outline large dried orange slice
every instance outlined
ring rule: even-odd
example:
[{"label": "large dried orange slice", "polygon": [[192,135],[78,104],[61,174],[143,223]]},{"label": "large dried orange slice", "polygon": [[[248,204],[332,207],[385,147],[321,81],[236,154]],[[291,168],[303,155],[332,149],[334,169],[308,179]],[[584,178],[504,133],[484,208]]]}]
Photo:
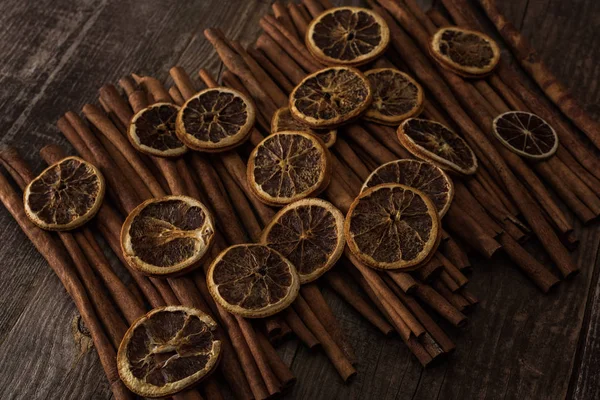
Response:
[{"label": "large dried orange slice", "polygon": [[210,267],[207,274],[207,283],[211,294],[216,301],[229,312],[248,318],[263,318],[274,314],[289,306],[297,297],[299,290],[299,279],[296,269],[293,264],[280,253],[264,245],[258,244],[243,244],[229,247],[219,254]]},{"label": "large dried orange slice", "polygon": [[432,201],[421,191],[398,184],[385,184],[376,186],[361,193],[352,204],[346,218],[345,225],[345,235],[350,250],[363,262],[367,265],[378,269],[399,269],[410,270],[416,268],[429,259],[439,244],[441,228],[437,210]]},{"label": "large dried orange slice", "polygon": [[436,207],[440,219],[444,216],[451,204],[454,194],[454,187],[452,181],[448,175],[440,168],[431,163],[424,161],[405,159],[388,162],[382,165],[372,172],[363,185],[361,192],[382,184],[397,183],[416,189],[426,194]]},{"label": "large dried orange slice", "polygon": [[24,191],[24,207],[26,214],[32,222],[42,229],[61,231],[74,229],[84,224],[96,215],[101,206],[105,191],[105,183],[101,172],[93,165],[77,157],[68,157],[50,166],[28,184]]},{"label": "large dried orange slice", "polygon": [[256,195],[265,203],[276,206],[286,205],[303,198],[314,196],[326,188],[330,181],[331,169],[329,152],[322,141],[310,133],[298,131],[286,131],[273,134],[267,137],[256,146],[250,155],[247,166],[247,175],[250,186]]},{"label": "large dried orange slice", "polygon": [[195,384],[212,372],[219,361],[221,349],[221,341],[215,338],[216,323],[211,317],[196,309],[182,306],[168,306],[152,310],[134,322],[126,333],[120,344],[117,356],[117,365],[120,378],[131,391],[143,397],[155,398],[173,395]]},{"label": "large dried orange slice", "polygon": [[292,116],[312,128],[319,129],[337,127],[356,118],[365,111],[372,101],[372,91],[366,77],[358,69],[340,66],[323,69],[307,76],[291,93],[289,106]]},{"label": "large dried orange slice", "polygon": [[338,7],[326,11],[314,19],[308,26],[306,36],[306,45],[310,52],[319,60],[328,65],[347,65],[358,66],[369,62],[381,55],[388,46],[390,39],[390,34],[388,26],[381,16],[369,9],[354,7]]},{"label": "large dried orange slice", "polygon": [[261,236],[261,242],[278,251],[294,264],[299,274],[300,283],[308,283],[318,278],[332,267],[340,257],[343,251],[345,244],[343,229],[344,217],[342,213],[329,202],[315,198],[310,198],[297,201],[280,210],[264,230]]},{"label": "large dried orange slice", "polygon": [[558,138],[556,132],[546,121],[534,114],[527,112],[515,111],[511,111],[502,114],[496,117],[493,122],[493,129],[494,133],[501,143],[512,151],[524,157],[540,160],[548,158],[554,154],[558,147]]},{"label": "large dried orange slice", "polygon": [[368,79],[371,85],[373,92],[373,100],[370,106],[365,113],[364,118],[371,121],[383,124],[396,126],[404,120],[408,118],[417,116],[422,110],[424,106],[424,97],[422,87],[412,78],[408,75],[393,68],[380,68],[367,71],[365,75]]},{"label": "large dried orange slice", "polygon": [[176,133],[180,140],[189,147],[195,150],[209,152],[216,152],[228,150],[244,142],[250,133],[255,121],[255,109],[253,103],[243,94],[233,89],[222,87],[210,88],[201,91],[186,101],[179,111],[176,121]]},{"label": "large dried orange slice", "polygon": [[313,129],[301,122],[293,118],[289,109],[289,107],[283,107],[276,110],[271,121],[271,133],[275,133],[283,131],[303,131],[308,132],[320,138],[325,144],[329,148],[334,145],[337,138],[337,130],[333,129]]},{"label": "large dried orange slice", "polygon": [[138,206],[128,215],[122,227],[121,234],[121,245],[124,257],[130,266],[148,275],[159,276],[169,276],[182,274],[196,268],[210,247],[215,231],[213,218],[209,211],[204,204],[193,198],[185,196],[164,196],[166,197],[149,199]]},{"label": "large dried orange slice", "polygon": [[128,137],[133,146],[138,150],[144,153],[155,156],[164,157],[176,157],[185,154],[188,149],[180,139],[176,136],[176,119],[180,108],[176,105],[168,103],[157,103],[141,110],[135,114],[130,123],[128,130]]},{"label": "large dried orange slice", "polygon": [[444,125],[434,121],[414,118],[410,118],[402,123],[398,128],[397,134],[400,141],[405,148],[417,157],[433,163],[443,169],[453,171],[465,175],[475,174],[477,167],[477,160],[475,155],[467,143],[459,136]]}]

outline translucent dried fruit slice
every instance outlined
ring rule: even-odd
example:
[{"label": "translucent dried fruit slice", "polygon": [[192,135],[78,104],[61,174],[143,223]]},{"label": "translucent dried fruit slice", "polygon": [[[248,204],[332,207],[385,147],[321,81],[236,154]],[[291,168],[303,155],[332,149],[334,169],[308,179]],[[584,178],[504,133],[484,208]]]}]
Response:
[{"label": "translucent dried fruit slice", "polygon": [[365,111],[372,101],[372,91],[366,77],[358,69],[340,66],[323,69],[307,76],[291,93],[289,107],[293,117],[312,128],[320,129],[337,127],[356,118]]},{"label": "translucent dried fruit slice", "polygon": [[105,191],[105,183],[101,172],[93,165],[77,157],[68,157],[50,166],[28,184],[24,191],[24,207],[26,214],[32,222],[42,229],[61,231],[74,229],[84,224],[96,215],[101,206]]},{"label": "translucent dried fruit slice", "polygon": [[499,48],[493,39],[483,33],[456,27],[444,27],[437,31],[431,40],[431,45],[430,52],[443,66],[461,75],[468,77],[478,77],[488,74],[494,69],[498,62],[500,57],[500,52]]},{"label": "translucent dried fruit slice", "polygon": [[501,143],[514,152],[520,155],[528,158],[540,160],[548,158],[556,152],[558,145],[558,138],[556,132],[546,121],[534,114],[518,111],[512,111],[501,114],[493,120],[493,129],[494,133]]},{"label": "translucent dried fruit slice", "polygon": [[350,250],[363,262],[367,265],[378,269],[399,269],[410,270],[419,267],[435,250],[439,244],[441,228],[437,211],[434,204],[423,192],[407,186],[396,184],[384,184],[376,186],[361,193],[352,204],[346,218],[345,225],[345,235]]},{"label": "translucent dried fruit slice", "polygon": [[325,144],[329,148],[334,145],[337,138],[337,130],[333,129],[324,129],[326,130],[312,129],[307,125],[293,118],[288,107],[282,107],[275,112],[271,121],[271,133],[277,133],[283,131],[301,131],[308,132],[320,138]]},{"label": "translucent dried fruit slice", "polygon": [[367,71],[365,74],[369,81],[373,92],[373,100],[370,106],[365,113],[364,118],[375,122],[387,125],[398,125],[404,120],[408,118],[417,116],[422,110],[424,105],[424,97],[422,87],[413,79],[409,75],[392,68],[381,68]]},{"label": "translucent dried fruit slice", "polygon": [[247,167],[247,175],[250,186],[256,195],[265,203],[276,206],[286,205],[303,198],[314,196],[326,188],[329,183],[331,174],[328,150],[320,139],[310,133],[297,131],[286,131],[270,135],[257,145],[250,155]]},{"label": "translucent dried fruit slice", "polygon": [[318,278],[331,268],[335,264],[342,254],[345,244],[343,229],[344,217],[342,213],[329,202],[315,198],[310,198],[297,201],[280,210],[264,230],[261,237],[261,242],[278,251],[294,264],[299,274],[300,283],[308,283]]},{"label": "translucent dried fruit slice", "polygon": [[400,141],[405,148],[417,157],[433,163],[443,169],[452,171],[466,175],[474,174],[477,169],[477,160],[475,155],[467,143],[459,136],[444,125],[434,121],[414,118],[410,118],[402,123],[398,128],[397,134]]},{"label": "translucent dried fruit slice", "polygon": [[189,147],[195,150],[209,152],[216,152],[228,150],[244,142],[250,133],[255,121],[255,108],[251,101],[243,94],[233,89],[222,87],[204,89],[187,100],[178,113],[176,121],[176,133],[180,140]]},{"label": "translucent dried fruit slice", "polygon": [[182,274],[196,268],[212,244],[215,229],[212,215],[202,203],[190,197],[184,196],[165,196],[167,197],[149,199],[138,206],[127,217],[122,227],[121,234],[121,245],[124,257],[130,266],[148,275],[159,276],[169,276]]},{"label": "translucent dried fruit slice", "polygon": [[157,103],[141,110],[135,114],[130,123],[128,130],[128,136],[130,141],[135,148],[141,152],[155,156],[166,157],[176,157],[186,153],[188,149],[180,139],[176,136],[176,119],[180,108],[176,105],[168,103]]},{"label": "translucent dried fruit slice", "polygon": [[293,264],[280,253],[264,245],[258,244],[243,244],[230,247],[223,251],[212,263],[207,274],[207,283],[211,294],[217,303],[230,312],[248,318],[263,318],[274,314],[288,307],[297,297],[299,290],[299,277]]},{"label": "translucent dried fruit slice", "polygon": [[306,46],[313,55],[325,64],[334,65],[347,65],[358,66],[369,62],[381,55],[388,46],[390,39],[389,29],[383,18],[373,11],[368,9],[355,7],[340,7],[327,10],[315,18],[308,26],[306,36]]},{"label": "translucent dried fruit slice", "polygon": [[221,341],[215,338],[216,323],[211,317],[196,309],[182,306],[169,306],[154,309],[135,321],[126,333],[120,344],[117,356],[117,365],[120,378],[131,391],[143,397],[155,398],[168,396],[179,392],[195,384],[212,372],[220,359]]},{"label": "translucent dried fruit slice", "polygon": [[389,162],[374,170],[366,180],[362,188],[361,192],[382,184],[397,183],[416,189],[426,194],[436,207],[440,219],[444,216],[451,204],[454,194],[454,189],[452,181],[448,175],[440,168],[429,162],[415,160],[403,159]]}]

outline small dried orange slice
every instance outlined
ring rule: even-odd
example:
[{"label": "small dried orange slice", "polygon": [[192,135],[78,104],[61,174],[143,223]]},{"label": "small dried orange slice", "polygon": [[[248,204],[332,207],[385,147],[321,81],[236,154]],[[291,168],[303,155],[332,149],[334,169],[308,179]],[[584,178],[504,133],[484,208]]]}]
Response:
[{"label": "small dried orange slice", "polygon": [[130,266],[145,274],[155,276],[170,276],[182,274],[196,268],[210,247],[215,231],[213,217],[204,204],[193,198],[185,196],[164,196],[166,197],[149,199],[138,206],[128,215],[122,227],[121,234],[121,245],[124,257]]},{"label": "small dried orange slice", "polygon": [[299,290],[299,279],[296,269],[293,264],[280,253],[264,245],[258,244],[242,244],[229,247],[219,254],[209,268],[207,275],[207,283],[211,294],[215,301],[228,311],[234,314],[249,318],[263,318],[274,314],[288,307],[297,297]]},{"label": "small dried orange slice", "polygon": [[442,169],[429,162],[416,160],[403,159],[389,162],[382,165],[372,172],[363,185],[361,192],[382,184],[396,183],[416,189],[426,194],[436,207],[440,219],[444,216],[451,204],[454,194],[454,187],[451,179]]},{"label": "small dried orange slice", "polygon": [[346,240],[351,251],[363,262],[367,265],[378,269],[397,269],[410,270],[416,268],[429,259],[439,244],[441,228],[436,206],[422,191],[399,184],[382,184],[369,189],[361,193],[352,204],[346,218],[345,225],[345,232]]},{"label": "small dried orange slice", "polygon": [[176,121],[176,133],[180,140],[189,147],[197,151],[214,152],[226,151],[241,144],[248,138],[255,121],[255,109],[253,103],[243,94],[233,89],[222,87],[210,88],[201,91],[186,101],[179,111]]},{"label": "small dried orange slice", "polygon": [[500,58],[500,52],[499,48],[493,39],[483,33],[466,29],[455,27],[444,27],[437,31],[431,39],[431,43],[430,52],[436,60],[440,62],[442,66],[466,77],[480,77],[490,73],[496,66]]},{"label": "small dried orange slice", "polygon": [[175,157],[183,155],[188,149],[180,139],[176,136],[176,119],[180,108],[176,105],[168,103],[156,103],[141,110],[135,114],[130,123],[128,130],[128,137],[133,146],[139,151],[150,155],[162,157]]},{"label": "small dried orange slice", "polygon": [[71,230],[81,226],[94,217],[99,210],[102,203],[105,191],[105,183],[101,172],[93,165],[77,157],[68,157],[50,166],[28,184],[24,191],[24,208],[26,214],[32,222],[42,229],[60,231]]},{"label": "small dried orange slice", "polygon": [[269,205],[278,206],[286,205],[303,198],[315,196],[326,188],[329,183],[331,175],[331,167],[329,159],[329,152],[322,141],[310,133],[298,131],[284,131],[268,136],[256,146],[250,155],[247,166],[247,178],[254,193],[264,202]]},{"label": "small dried orange slice", "polygon": [[328,65],[346,65],[357,66],[370,62],[382,54],[388,46],[390,39],[390,34],[388,26],[381,16],[369,9],[354,7],[340,7],[330,9],[315,18],[308,26],[306,36],[306,46],[314,57]]},{"label": "small dried orange slice", "polygon": [[403,122],[398,128],[397,134],[400,141],[407,150],[417,157],[433,163],[445,170],[449,170],[464,175],[470,175],[475,173],[477,169],[477,158],[467,143],[459,136],[444,125],[434,121],[414,118],[410,118]]},{"label": "small dried orange slice", "polygon": [[343,214],[329,202],[315,198],[310,198],[297,201],[280,210],[264,230],[261,236],[261,242],[278,251],[289,260],[297,269],[301,285],[316,280],[333,266],[341,256],[345,245],[344,232],[343,233],[344,218]]},{"label": "small dried orange slice", "polygon": [[511,111],[502,114],[496,117],[493,122],[493,132],[503,145],[519,155],[532,159],[541,160],[549,158],[556,152],[558,145],[558,138],[554,129],[544,120],[538,116],[529,112]]},{"label": "small dried orange slice", "polygon": [[358,117],[368,108],[372,100],[372,91],[366,77],[358,69],[340,66],[323,69],[312,74],[303,79],[290,95],[289,109],[293,117],[312,128],[320,129],[337,127]]},{"label": "small dried orange slice", "polygon": [[117,356],[117,365],[120,378],[131,391],[143,397],[155,398],[173,395],[197,383],[212,372],[220,359],[221,341],[214,338],[217,325],[211,317],[196,309],[182,306],[169,306],[154,309],[135,321],[122,339]]},{"label": "small dried orange slice", "polygon": [[283,131],[303,131],[308,132],[320,138],[325,144],[329,148],[334,145],[337,138],[337,130],[333,129],[327,129],[323,130],[313,129],[292,117],[289,107],[283,107],[276,110],[271,121],[271,133],[275,133]]}]

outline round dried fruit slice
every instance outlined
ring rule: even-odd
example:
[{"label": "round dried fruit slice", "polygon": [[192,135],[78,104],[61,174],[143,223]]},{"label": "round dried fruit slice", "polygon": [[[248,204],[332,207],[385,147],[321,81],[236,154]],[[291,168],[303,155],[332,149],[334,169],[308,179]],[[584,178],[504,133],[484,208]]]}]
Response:
[{"label": "round dried fruit slice", "polygon": [[247,166],[247,178],[254,193],[264,202],[270,205],[277,206],[289,204],[300,199],[317,195],[327,187],[331,176],[329,152],[322,141],[311,133],[296,131],[286,131],[273,134],[267,137],[256,146],[250,155]]},{"label": "round dried fruit slice", "polygon": [[149,199],[138,206],[128,215],[122,227],[121,234],[121,245],[124,257],[130,266],[148,275],[157,276],[170,276],[183,274],[197,267],[212,243],[215,230],[212,216],[205,205],[193,198],[185,196],[164,196],[166,197]]},{"label": "round dried fruit slice", "polygon": [[399,184],[385,184],[376,186],[361,193],[352,204],[346,218],[345,225],[345,235],[350,250],[363,262],[367,265],[378,269],[401,269],[408,270],[415,269],[433,253],[439,244],[441,228],[437,211],[432,201],[421,191]]},{"label": "round dried fruit slice", "polygon": [[180,107],[176,105],[168,103],[157,103],[141,110],[135,114],[130,123],[128,130],[128,137],[133,146],[139,151],[150,155],[162,157],[176,157],[185,154],[188,149],[180,139],[176,136],[176,120]]},{"label": "round dried fruit slice", "polygon": [[197,383],[212,372],[220,359],[221,341],[214,338],[217,325],[211,317],[196,309],[182,306],[168,306],[154,309],[135,321],[127,331],[120,344],[117,356],[117,365],[120,378],[131,391],[143,397],[155,398],[173,395]]},{"label": "round dried fruit slice", "polygon": [[366,110],[372,101],[372,90],[366,77],[358,69],[340,66],[323,69],[307,76],[291,93],[289,107],[293,117],[312,128],[320,129],[337,127],[356,118]]},{"label": "round dried fruit slice", "polygon": [[527,112],[515,111],[511,111],[502,114],[496,117],[493,122],[493,129],[494,133],[501,143],[512,151],[522,156],[533,159],[542,160],[550,157],[556,152],[558,145],[558,138],[556,132],[546,121],[534,114]]},{"label": "round dried fruit slice", "polygon": [[101,172],[93,165],[77,157],[68,157],[50,166],[28,184],[24,191],[24,208],[26,214],[32,222],[42,229],[60,231],[71,230],[81,226],[94,217],[99,210],[102,203],[105,191],[105,183]]},{"label": "round dried fruit slice", "polygon": [[345,244],[343,229],[344,217],[342,213],[329,202],[315,198],[301,200],[287,206],[278,212],[263,232],[261,236],[261,242],[278,251],[294,264],[298,272],[301,284],[314,281],[330,269],[335,264],[342,254]]},{"label": "round dried fruit slice", "polygon": [[422,87],[413,79],[409,75],[392,68],[382,68],[366,71],[365,75],[368,79],[371,85],[373,92],[373,101],[363,117],[368,120],[383,124],[396,126],[404,120],[408,118],[417,116],[422,110],[424,106],[424,97]]},{"label": "round dried fruit slice", "polygon": [[314,19],[308,26],[306,36],[306,46],[314,57],[328,65],[350,65],[355,66],[362,65],[371,61],[383,54],[390,41],[390,34],[388,26],[381,16],[369,9],[354,7],[338,7],[326,11]]},{"label": "round dried fruit slice", "polygon": [[293,264],[280,253],[264,245],[258,244],[242,244],[229,247],[219,254],[209,268],[207,275],[207,283],[212,297],[229,312],[248,318],[263,318],[279,312],[289,306],[297,297],[299,290],[299,279],[296,269]]},{"label": "round dried fruit slice", "polygon": [[251,101],[243,94],[233,89],[222,87],[204,89],[186,101],[178,113],[176,121],[176,133],[180,140],[189,147],[195,150],[209,152],[225,151],[239,145],[245,141],[250,133],[255,121],[255,108]]},{"label": "round dried fruit slice", "polygon": [[329,148],[335,144],[337,137],[337,130],[333,129],[324,129],[326,130],[313,129],[301,122],[293,118],[289,109],[289,107],[283,107],[275,111],[271,121],[271,133],[277,133],[283,131],[301,131],[308,132],[320,138],[325,144]]},{"label": "round dried fruit slice", "polygon": [[460,174],[469,175],[474,174],[477,169],[477,158],[467,143],[459,136],[444,125],[434,121],[414,118],[410,118],[402,123],[398,128],[397,134],[400,141],[405,148],[417,157],[433,163],[445,170],[453,171]]},{"label": "round dried fruit slice", "polygon": [[418,190],[426,194],[436,207],[440,219],[444,216],[451,204],[454,194],[454,187],[451,179],[442,169],[429,162],[416,160],[404,159],[390,162],[382,165],[371,173],[362,187],[361,192],[373,187],[383,184],[395,183],[404,185]]},{"label": "round dried fruit slice", "polygon": [[456,27],[444,27],[437,31],[431,39],[430,53],[438,60],[442,66],[447,68],[460,75],[467,77],[480,77],[490,73],[496,66],[500,58],[500,52],[499,48],[493,39],[483,33]]}]

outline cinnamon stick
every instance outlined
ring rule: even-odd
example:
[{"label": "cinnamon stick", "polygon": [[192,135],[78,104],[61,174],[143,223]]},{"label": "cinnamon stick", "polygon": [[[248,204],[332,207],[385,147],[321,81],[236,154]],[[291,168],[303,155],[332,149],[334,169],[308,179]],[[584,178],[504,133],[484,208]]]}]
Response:
[{"label": "cinnamon stick", "polygon": [[441,316],[457,327],[464,327],[468,321],[467,317],[458,310],[443,297],[428,285],[424,284],[419,284],[415,293],[416,296],[433,309]]},{"label": "cinnamon stick", "polygon": [[297,337],[310,349],[312,349],[320,345],[319,341],[308,328],[300,318],[296,312],[293,307],[289,307],[283,311],[283,317],[286,322]]},{"label": "cinnamon stick", "polygon": [[[261,50],[255,49],[251,47],[247,47],[247,51],[254,60],[274,79],[284,92],[289,93],[294,89],[294,85],[290,81],[264,54]],[[284,105],[288,104],[286,102]]]}]

